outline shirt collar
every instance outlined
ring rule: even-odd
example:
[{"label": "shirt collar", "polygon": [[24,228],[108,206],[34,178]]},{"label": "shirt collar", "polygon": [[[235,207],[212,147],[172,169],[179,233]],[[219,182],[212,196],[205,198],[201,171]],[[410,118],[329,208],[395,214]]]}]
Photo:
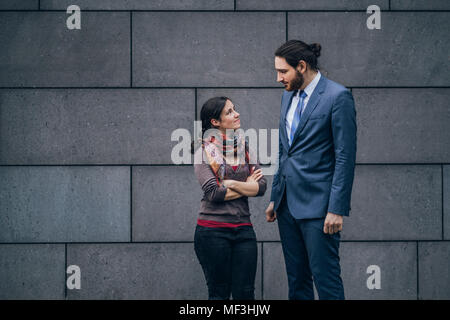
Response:
[{"label": "shirt collar", "polygon": [[[308,97],[310,97],[312,94],[320,79],[321,75],[320,71],[318,71],[316,75],[312,81],[308,84],[304,90]],[[298,90],[296,96],[298,99],[300,92],[300,90]]]}]

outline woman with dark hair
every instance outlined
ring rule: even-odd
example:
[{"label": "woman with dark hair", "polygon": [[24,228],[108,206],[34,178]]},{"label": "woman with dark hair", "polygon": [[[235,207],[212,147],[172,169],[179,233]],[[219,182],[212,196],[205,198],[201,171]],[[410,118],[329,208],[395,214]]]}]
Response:
[{"label": "woman with dark hair", "polygon": [[240,123],[239,114],[231,100],[226,97],[216,97],[208,100],[201,109],[202,133],[201,145],[195,153],[195,172],[204,194],[201,202],[194,239],[195,251],[204,272],[208,288],[209,299],[220,300],[226,300],[230,298],[230,293],[235,300],[254,300],[254,286],[257,262],[257,253],[256,236],[251,223],[248,202],[248,197],[255,197],[264,195],[267,182],[261,172],[260,166],[253,158],[240,129]]}]

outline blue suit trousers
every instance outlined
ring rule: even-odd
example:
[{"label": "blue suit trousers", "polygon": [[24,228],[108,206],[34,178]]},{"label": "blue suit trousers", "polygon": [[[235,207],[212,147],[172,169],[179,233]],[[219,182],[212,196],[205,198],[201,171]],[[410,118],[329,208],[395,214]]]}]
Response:
[{"label": "blue suit trousers", "polygon": [[296,219],[289,211],[286,199],[286,193],[284,192],[283,198],[277,211],[277,219],[288,279],[289,293],[289,300],[314,300],[313,280],[320,300],[345,300],[343,284],[340,274],[341,272],[339,254],[340,232],[330,235],[323,232],[325,218],[301,219]]}]

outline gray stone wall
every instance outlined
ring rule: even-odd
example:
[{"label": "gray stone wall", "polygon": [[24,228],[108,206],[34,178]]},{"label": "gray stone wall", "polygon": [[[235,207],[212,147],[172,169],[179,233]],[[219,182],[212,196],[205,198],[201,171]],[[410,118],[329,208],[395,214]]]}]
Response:
[{"label": "gray stone wall", "polygon": [[[368,1],[346,0],[192,0],[106,1],[0,0],[0,299],[207,299],[206,283],[193,249],[193,237],[201,191],[191,165],[173,165],[170,156],[175,143],[169,139],[173,130],[184,127],[193,133],[193,124],[205,99],[217,95],[226,95],[239,105],[244,128],[278,129],[281,92],[273,66],[273,53],[287,38],[322,43],[321,70],[324,75],[352,89],[356,102],[358,133],[357,162],[350,217],[345,217],[341,251],[342,274],[347,299],[450,299],[450,75],[449,52],[450,2],[445,0],[386,0]],[[287,282],[277,226],[265,223],[264,210],[270,198],[270,188],[263,198],[250,199],[259,252],[255,294],[258,299],[287,299]],[[81,7],[81,30],[68,30],[66,8],[72,3]],[[368,30],[366,7],[376,3],[381,9],[381,30]],[[81,290],[66,288],[66,268],[72,264],[81,268]],[[369,265],[378,265],[381,271],[381,289],[367,289]]]}]

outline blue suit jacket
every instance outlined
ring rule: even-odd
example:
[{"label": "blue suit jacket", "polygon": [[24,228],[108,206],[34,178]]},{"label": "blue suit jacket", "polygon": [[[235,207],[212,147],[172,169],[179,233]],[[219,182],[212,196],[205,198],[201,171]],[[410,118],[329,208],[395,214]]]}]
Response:
[{"label": "blue suit jacket", "polygon": [[279,166],[273,180],[271,198],[274,203],[274,211],[278,208],[285,191],[289,210],[295,218],[300,219],[325,217],[328,212],[346,216],[349,214],[356,156],[356,113],[353,97],[350,91],[343,86],[326,78],[322,75],[310,98],[302,115],[290,147],[286,131],[286,115],[290,106],[294,92],[285,91],[282,96],[279,133]]}]

